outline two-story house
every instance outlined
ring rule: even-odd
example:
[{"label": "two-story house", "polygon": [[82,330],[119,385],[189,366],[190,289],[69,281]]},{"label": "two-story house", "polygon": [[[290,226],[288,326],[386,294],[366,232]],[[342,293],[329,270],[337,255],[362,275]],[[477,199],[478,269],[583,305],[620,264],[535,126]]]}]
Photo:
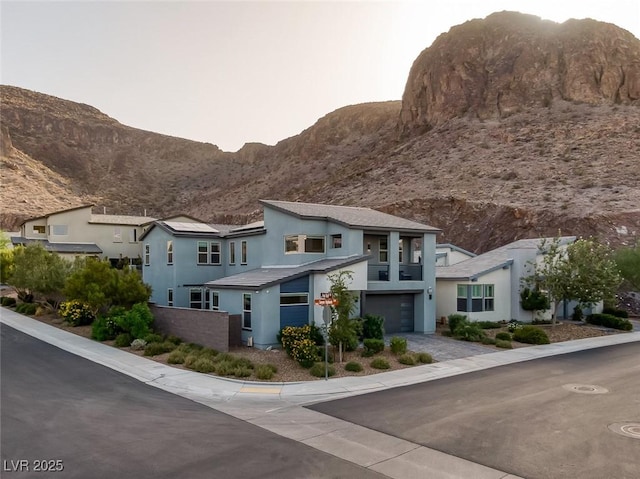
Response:
[{"label": "two-story house", "polygon": [[139,239],[145,229],[155,218],[144,216],[136,216],[97,214],[92,213],[93,204],[59,211],[26,220],[20,226],[20,236],[11,237],[14,245],[25,244],[35,241],[39,242],[49,251],[58,253],[62,256],[71,259],[77,256],[86,255],[109,259],[114,265],[124,258],[128,258],[132,262],[137,262],[141,255],[141,249]]},{"label": "two-story house", "polygon": [[437,229],[415,222],[367,208],[262,200],[265,221],[243,226],[204,225],[184,227],[158,222],[144,234],[144,279],[154,290],[152,300],[160,305],[222,310],[242,316],[243,340],[258,347],[275,346],[277,333],[283,326],[322,323],[322,308],[314,305],[314,299],[330,289],[329,275],[345,270],[352,273],[351,289],[359,294],[355,315],[374,314],[385,316],[385,330],[390,333],[404,331],[431,332],[435,331],[435,250]]}]

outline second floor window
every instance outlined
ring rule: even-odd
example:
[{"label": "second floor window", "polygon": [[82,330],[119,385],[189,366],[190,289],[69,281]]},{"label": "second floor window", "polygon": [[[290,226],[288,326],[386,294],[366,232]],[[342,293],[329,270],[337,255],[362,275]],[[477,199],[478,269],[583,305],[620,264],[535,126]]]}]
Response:
[{"label": "second floor window", "polygon": [[46,231],[45,225],[34,225],[33,228],[33,233],[40,234],[45,234],[45,230]]},{"label": "second floor window", "polygon": [[51,234],[57,236],[63,236],[68,235],[68,226],[66,225],[52,225],[51,228]]},{"label": "second floor window", "polygon": [[385,236],[385,238],[380,238],[379,243],[379,261],[380,263],[384,263],[388,262],[388,240]]},{"label": "second floor window", "polygon": [[174,241],[171,240],[167,241],[167,264],[173,264],[173,242]]},{"label": "second floor window", "polygon": [[342,235],[340,234],[333,234],[335,235],[331,235],[331,248],[336,249],[342,248]]},{"label": "second floor window", "polygon": [[285,254],[304,253],[325,253],[325,236],[305,235],[287,235],[285,238]]},{"label": "second floor window", "polygon": [[144,263],[146,266],[150,265],[150,246],[149,244],[145,244]]},{"label": "second floor window", "polygon": [[230,265],[234,265],[235,263],[235,242],[230,242],[229,245],[229,263]]},{"label": "second floor window", "polygon": [[221,264],[221,247],[219,242],[215,242],[199,241],[197,245],[197,264],[204,265],[208,264],[217,265]]},{"label": "second floor window", "polygon": [[247,241],[242,241],[241,244],[241,263],[242,265],[246,265],[248,261],[247,256]]},{"label": "second floor window", "polygon": [[114,227],[113,242],[122,242],[122,229],[119,227]]}]

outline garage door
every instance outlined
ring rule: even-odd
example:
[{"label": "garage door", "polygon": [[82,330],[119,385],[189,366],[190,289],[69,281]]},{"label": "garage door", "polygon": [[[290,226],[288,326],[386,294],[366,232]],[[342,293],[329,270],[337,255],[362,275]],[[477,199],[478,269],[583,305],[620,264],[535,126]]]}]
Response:
[{"label": "garage door", "polygon": [[365,299],[364,314],[371,314],[381,316],[385,318],[384,326],[385,328],[385,333],[414,332],[414,294],[381,294],[379,295],[367,295]]}]

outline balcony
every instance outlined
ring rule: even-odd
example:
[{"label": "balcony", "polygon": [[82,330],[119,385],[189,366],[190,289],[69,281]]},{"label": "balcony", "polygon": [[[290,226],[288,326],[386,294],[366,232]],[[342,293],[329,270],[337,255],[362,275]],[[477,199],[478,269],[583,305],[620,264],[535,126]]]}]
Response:
[{"label": "balcony", "polygon": [[368,281],[389,281],[389,264],[371,264],[371,262],[368,266]]},{"label": "balcony", "polygon": [[399,264],[399,281],[419,281],[423,279],[422,274],[422,264]]},{"label": "balcony", "polygon": [[[417,263],[413,264],[399,264],[398,281],[420,281],[423,279],[422,268],[422,264]],[[368,266],[368,281],[390,281],[389,264],[370,264]]]}]

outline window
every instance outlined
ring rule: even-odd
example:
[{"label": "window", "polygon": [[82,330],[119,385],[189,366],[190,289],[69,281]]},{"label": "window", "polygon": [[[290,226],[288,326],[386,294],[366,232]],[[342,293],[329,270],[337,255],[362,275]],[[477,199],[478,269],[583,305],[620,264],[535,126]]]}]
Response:
[{"label": "window", "polygon": [[150,265],[150,246],[149,244],[145,244],[144,265],[145,264],[146,266]]},{"label": "window", "polygon": [[197,246],[197,264],[204,265],[208,264],[219,265],[221,264],[221,247],[219,242],[198,241]]},{"label": "window", "polygon": [[167,290],[167,306],[173,306],[174,300],[174,292],[171,288]]},{"label": "window", "polygon": [[193,309],[202,309],[203,304],[202,299],[202,290],[198,288],[192,288],[188,291],[190,291],[190,298],[189,307]]},{"label": "window", "polygon": [[385,236],[385,238],[380,238],[379,243],[379,262],[384,263],[388,262],[388,240]]},{"label": "window", "polygon": [[247,241],[242,241],[241,244],[241,263],[242,265],[246,265],[247,263]]},{"label": "window", "polygon": [[325,236],[298,235],[289,235],[285,237],[285,254],[300,253],[325,253]]},{"label": "window", "polygon": [[336,249],[342,248],[342,235],[340,234],[333,234],[335,235],[331,235],[331,248]]},{"label": "window", "polygon": [[404,242],[401,238],[399,241],[398,251],[399,253],[399,263],[402,263],[403,261],[403,248]]},{"label": "window", "polygon": [[235,242],[230,242],[229,245],[229,264],[231,265],[235,265]]},{"label": "window", "polygon": [[129,232],[129,243],[136,243],[137,241],[137,230],[136,228],[132,228]]},{"label": "window", "polygon": [[40,234],[45,234],[45,230],[46,231],[45,225],[34,225],[33,228],[33,233]]},{"label": "window", "polygon": [[122,231],[120,227],[114,227],[113,242],[119,243],[122,242]]},{"label": "window", "polygon": [[474,284],[472,285],[457,285],[457,310],[461,312],[473,312],[494,311],[494,284]]},{"label": "window", "polygon": [[210,292],[211,296],[211,309],[217,311],[219,310],[219,293],[216,291],[212,291]]},{"label": "window", "polygon": [[59,236],[63,236],[68,234],[68,226],[66,225],[52,225],[52,235]]},{"label": "window", "polygon": [[299,305],[304,305],[308,304],[308,293],[280,293],[280,306]]},{"label": "window", "polygon": [[251,293],[243,293],[243,329],[251,329]]},{"label": "window", "polygon": [[174,241],[171,240],[167,241],[167,264],[173,264],[173,242]]}]

